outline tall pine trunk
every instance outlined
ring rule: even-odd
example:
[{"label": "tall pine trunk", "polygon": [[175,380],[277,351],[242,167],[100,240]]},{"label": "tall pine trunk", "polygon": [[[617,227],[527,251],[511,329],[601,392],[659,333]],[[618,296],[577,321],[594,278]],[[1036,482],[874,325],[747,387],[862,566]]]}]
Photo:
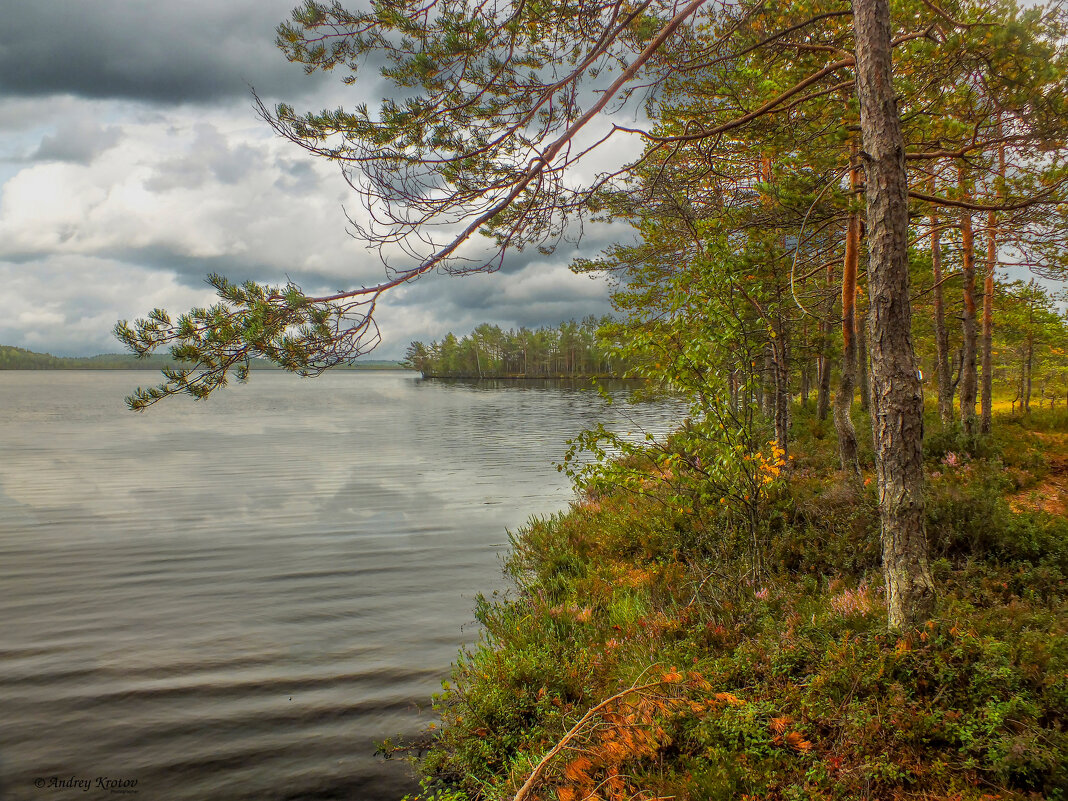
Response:
[{"label": "tall pine trunk", "polygon": [[996,221],[995,214],[992,210],[988,215],[987,260],[983,300],[981,352],[982,370],[980,432],[990,434],[992,421],[992,345],[994,278],[996,259]]},{"label": "tall pine trunk", "polygon": [[773,346],[769,341],[764,348],[764,365],[760,376],[761,394],[761,410],[766,420],[772,420],[774,416],[776,391]]},{"label": "tall pine trunk", "polygon": [[777,343],[773,343],[774,407],[774,423],[776,442],[783,452],[783,457],[787,458],[789,450],[789,442],[790,400],[787,343],[781,333],[777,339]]},{"label": "tall pine trunk", "polygon": [[789,346],[786,322],[781,311],[784,307],[783,288],[780,283],[776,288],[777,301],[773,320],[768,321],[774,331],[771,343],[773,360],[775,396],[774,407],[774,420],[776,441],[783,454],[784,460],[788,458],[789,448],[790,405],[791,401],[789,359]]},{"label": "tall pine trunk", "polygon": [[[1034,300],[1033,295],[1029,292],[1028,303],[1028,323],[1026,345],[1026,355],[1024,365],[1024,376],[1021,388],[1021,409],[1023,414],[1030,414],[1031,410],[1032,378],[1034,350]],[[1029,282],[1033,288],[1034,279]]]},{"label": "tall pine trunk", "polygon": [[821,323],[821,350],[817,362],[817,384],[816,413],[819,420],[826,420],[830,406],[831,361],[829,356],[830,346],[830,333],[833,329],[829,323]]},{"label": "tall pine trunk", "polygon": [[856,313],[855,332],[857,348],[858,381],[861,397],[861,409],[866,412],[870,410],[870,387],[868,371],[868,351],[866,341],[867,318],[866,314]]},{"label": "tall pine trunk", "polygon": [[1033,357],[1034,348],[1033,347],[1033,336],[1028,335],[1028,345],[1026,367],[1026,376],[1024,390],[1023,402],[1024,413],[1030,414],[1031,410],[1032,379]]},{"label": "tall pine trunk", "polygon": [[[992,210],[988,212],[987,239],[987,260],[984,287],[982,324],[982,375],[980,431],[985,434],[990,433],[992,425],[992,342],[993,320],[994,282],[997,263],[997,214]],[[1003,180],[1005,175],[1005,150],[1003,142],[999,147],[999,178]],[[1001,136],[1002,131],[1000,119],[997,126],[997,135]],[[1000,183],[997,192],[997,199],[1002,199]]]},{"label": "tall pine trunk", "polygon": [[[963,283],[963,314],[962,323],[963,343],[960,385],[960,419],[965,431],[974,434],[976,427],[977,373],[977,349],[978,344],[976,318],[977,305],[975,299],[975,261],[974,240],[971,210],[962,209],[960,217],[960,226],[962,245]],[[958,168],[959,185],[963,196],[967,198],[967,183],[963,168]]]},{"label": "tall pine trunk", "polygon": [[[856,375],[857,351],[854,335],[856,319],[856,302],[858,255],[860,243],[860,216],[854,208],[849,215],[843,264],[842,291],[842,314],[843,354],[840,382],[834,404],[834,420],[838,443],[840,461],[842,470],[860,475],[856,432],[851,417]],[[851,156],[853,163],[850,176],[851,189],[856,189],[859,179],[856,163],[856,149],[855,144]]]},{"label": "tall pine trunk", "polygon": [[[930,216],[931,238],[931,252],[934,284],[933,293],[934,328],[936,352],[936,372],[939,416],[944,426],[953,422],[953,401],[955,390],[950,361],[948,333],[946,326],[944,300],[940,232],[940,224],[937,216],[933,211]],[[934,191],[932,179],[930,191]]]},{"label": "tall pine trunk", "polygon": [[871,354],[872,412],[881,523],[883,566],[890,629],[902,629],[930,618],[936,596],[929,568],[924,518],[922,444],[923,435],[922,398],[912,340],[907,251],[908,239],[907,182],[904,143],[892,79],[891,32],[888,0],[853,0],[857,84],[863,146],[866,156],[866,187],[869,261],[869,345]]},{"label": "tall pine trunk", "polygon": [[[819,329],[821,336],[819,357],[817,363],[817,389],[816,412],[820,420],[826,420],[830,405],[831,363],[830,355],[833,326],[830,321],[833,317],[833,303],[826,315],[826,320],[820,323]],[[833,272],[833,266],[829,264],[827,271],[827,284],[829,288],[834,285]]]}]

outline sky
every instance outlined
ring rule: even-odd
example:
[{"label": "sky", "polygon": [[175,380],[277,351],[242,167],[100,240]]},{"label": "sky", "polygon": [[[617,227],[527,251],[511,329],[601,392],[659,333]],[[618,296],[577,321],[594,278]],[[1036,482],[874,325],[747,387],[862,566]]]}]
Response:
[{"label": "sky", "polygon": [[[135,319],[160,306],[175,314],[216,299],[203,280],[209,272],[275,284],[291,280],[312,294],[379,282],[384,274],[376,252],[348,235],[345,212],[360,205],[338,169],[275,135],[253,110],[251,87],[270,105],[282,100],[304,111],[374,102],[381,85],[370,76],[353,86],[342,86],[339,75],[307,75],[274,47],[274,28],[288,16],[296,0],[184,0],[179,4],[142,0],[6,0],[0,35],[0,343],[61,355],[88,355],[121,351],[111,332],[118,319]],[[567,245],[549,257],[532,250],[510,256],[501,273],[459,278],[436,274],[393,292],[379,306],[377,317],[384,339],[371,358],[400,358],[410,341],[439,339],[448,331],[464,334],[481,322],[530,327],[610,313],[605,282],[566,269],[578,251]],[[584,254],[593,254],[619,232],[595,231],[581,243]]]}]

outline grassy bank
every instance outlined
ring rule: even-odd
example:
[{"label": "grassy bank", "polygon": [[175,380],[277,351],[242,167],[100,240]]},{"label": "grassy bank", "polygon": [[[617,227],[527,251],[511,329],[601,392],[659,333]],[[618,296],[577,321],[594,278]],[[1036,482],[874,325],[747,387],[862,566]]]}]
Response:
[{"label": "grassy bank", "polygon": [[989,440],[936,431],[927,438],[928,526],[941,595],[936,617],[920,629],[899,636],[887,634],[879,566],[878,513],[870,474],[854,481],[835,471],[833,432],[808,416],[797,415],[795,459],[764,508],[766,568],[758,577],[729,556],[729,520],[712,509],[682,511],[652,480],[641,493],[619,490],[586,497],[565,513],[533,523],[515,534],[507,569],[516,589],[478,603],[483,639],[460,660],[437,702],[442,724],[423,763],[428,797],[444,799],[637,799],[982,799],[1065,798],[1068,785],[1068,655],[1065,577],[1068,573],[1068,523],[1064,516],[1064,471],[1068,469],[1068,416],[1049,413],[1025,422],[1002,419]]}]

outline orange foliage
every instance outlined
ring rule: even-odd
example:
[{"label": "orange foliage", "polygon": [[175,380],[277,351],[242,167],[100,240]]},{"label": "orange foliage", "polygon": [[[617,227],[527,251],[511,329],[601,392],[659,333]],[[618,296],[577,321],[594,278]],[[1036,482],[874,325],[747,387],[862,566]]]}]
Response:
[{"label": "orange foliage", "polygon": [[576,755],[565,764],[555,780],[547,781],[559,801],[633,801],[637,799],[655,800],[652,794],[634,787],[629,767],[656,757],[662,748],[670,743],[670,736],[664,725],[681,714],[704,712],[721,703],[736,705],[744,702],[729,693],[719,693],[704,702],[688,696],[694,689],[711,687],[699,673],[686,675],[674,666],[664,671],[661,685],[653,691],[643,691],[621,699],[599,715],[597,723],[591,725],[581,741],[572,741],[567,747]]},{"label": "orange foliage", "polygon": [[781,717],[776,717],[771,719],[769,726],[774,733],[781,734],[786,730],[793,721],[793,719],[789,716],[785,716]]}]

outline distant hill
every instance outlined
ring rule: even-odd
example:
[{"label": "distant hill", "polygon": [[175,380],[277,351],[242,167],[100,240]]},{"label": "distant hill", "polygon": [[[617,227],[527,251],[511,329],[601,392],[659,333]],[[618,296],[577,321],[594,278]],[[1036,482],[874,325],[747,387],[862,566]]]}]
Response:
[{"label": "distant hill", "polygon": [[[181,366],[168,356],[153,355],[143,358],[138,358],[131,354],[102,354],[90,357],[59,357],[46,353],[39,353],[13,346],[0,345],[0,370],[61,370],[65,369],[136,370],[159,370],[166,366]],[[336,369],[401,369],[402,365],[398,361],[386,360],[363,360],[350,367],[341,367]],[[252,362],[253,369],[281,369],[272,363],[257,359]]]}]

